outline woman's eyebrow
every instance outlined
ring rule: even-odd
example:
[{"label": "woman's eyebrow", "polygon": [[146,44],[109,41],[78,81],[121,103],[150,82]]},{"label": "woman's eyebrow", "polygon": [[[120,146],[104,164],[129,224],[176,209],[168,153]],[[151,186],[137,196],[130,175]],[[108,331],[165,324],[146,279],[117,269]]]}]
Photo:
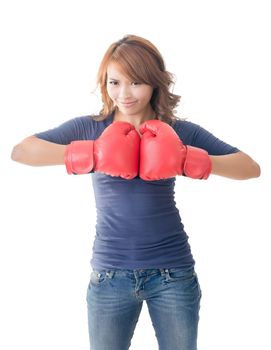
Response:
[{"label": "woman's eyebrow", "polygon": [[[122,81],[121,80],[121,78],[119,79],[117,79],[113,77],[108,76],[107,79],[108,80],[112,80],[118,82]],[[129,81],[131,82],[135,80],[127,78],[126,77],[127,81]],[[125,78],[124,79],[125,81]]]}]

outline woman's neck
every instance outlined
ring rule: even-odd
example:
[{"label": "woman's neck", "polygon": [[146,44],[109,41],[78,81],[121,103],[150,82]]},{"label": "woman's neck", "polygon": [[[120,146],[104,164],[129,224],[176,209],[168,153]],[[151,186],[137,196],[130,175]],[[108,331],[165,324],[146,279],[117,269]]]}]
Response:
[{"label": "woman's neck", "polygon": [[147,120],[157,119],[155,113],[151,108],[150,111],[141,115],[125,115],[121,113],[117,110],[114,112],[113,121],[123,121],[128,122],[135,126],[136,128],[140,128],[138,127]]}]

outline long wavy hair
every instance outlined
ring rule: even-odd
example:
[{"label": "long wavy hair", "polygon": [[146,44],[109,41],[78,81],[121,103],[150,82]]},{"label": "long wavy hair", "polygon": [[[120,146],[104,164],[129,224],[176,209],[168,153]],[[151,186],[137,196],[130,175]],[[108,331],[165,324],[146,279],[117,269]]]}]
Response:
[{"label": "long wavy hair", "polygon": [[170,92],[170,88],[175,84],[174,75],[166,70],[164,61],[162,56],[156,47],[149,41],[141,37],[133,35],[126,35],[120,40],[111,44],[107,50],[101,62],[97,76],[97,86],[100,90],[103,106],[98,116],[92,116],[97,120],[103,120],[117,108],[113,103],[107,92],[107,68],[110,62],[114,62],[119,63],[129,79],[147,84],[153,87],[153,93],[150,102],[152,109],[155,111],[157,118],[172,125],[178,119],[174,114],[181,97]]}]

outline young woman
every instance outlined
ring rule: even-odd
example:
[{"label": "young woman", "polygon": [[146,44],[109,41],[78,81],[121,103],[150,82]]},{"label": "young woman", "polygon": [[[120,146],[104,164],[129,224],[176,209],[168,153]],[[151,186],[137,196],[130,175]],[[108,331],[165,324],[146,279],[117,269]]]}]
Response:
[{"label": "young woman", "polygon": [[91,173],[97,209],[96,235],[93,248],[92,271],[87,291],[88,314],[90,346],[92,350],[128,350],[144,299],[146,301],[160,350],[195,350],[197,346],[197,334],[201,292],[187,236],[174,200],[175,177],[183,175],[195,179],[207,179],[212,174],[240,180],[258,177],[260,173],[259,165],[243,152],[220,140],[198,125],[177,118],[173,112],[181,97],[170,92],[174,77],[166,70],[162,56],[154,45],[146,39],[131,34],[110,45],[105,54],[98,71],[98,84],[101,91],[103,106],[99,116],[86,116],[74,118],[53,129],[30,136],[13,148],[12,160],[35,166],[64,164],[69,174],[84,174]]}]

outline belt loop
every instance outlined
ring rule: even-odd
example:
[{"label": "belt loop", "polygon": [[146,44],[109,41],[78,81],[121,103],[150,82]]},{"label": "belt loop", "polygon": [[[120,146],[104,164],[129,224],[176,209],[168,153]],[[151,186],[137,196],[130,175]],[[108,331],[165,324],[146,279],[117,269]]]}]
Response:
[{"label": "belt loop", "polygon": [[113,271],[106,271],[106,276],[110,278],[111,279],[112,279],[115,273],[115,271],[111,270]]},{"label": "belt loop", "polygon": [[162,276],[167,278],[165,279],[168,280],[170,279],[169,270],[170,269],[164,268],[160,269],[159,269]]},{"label": "belt loop", "polygon": [[169,273],[169,269],[165,268],[159,269],[161,274],[161,275],[168,274]]},{"label": "belt loop", "polygon": [[162,276],[166,273],[165,272],[164,269],[161,268],[159,269]]}]

